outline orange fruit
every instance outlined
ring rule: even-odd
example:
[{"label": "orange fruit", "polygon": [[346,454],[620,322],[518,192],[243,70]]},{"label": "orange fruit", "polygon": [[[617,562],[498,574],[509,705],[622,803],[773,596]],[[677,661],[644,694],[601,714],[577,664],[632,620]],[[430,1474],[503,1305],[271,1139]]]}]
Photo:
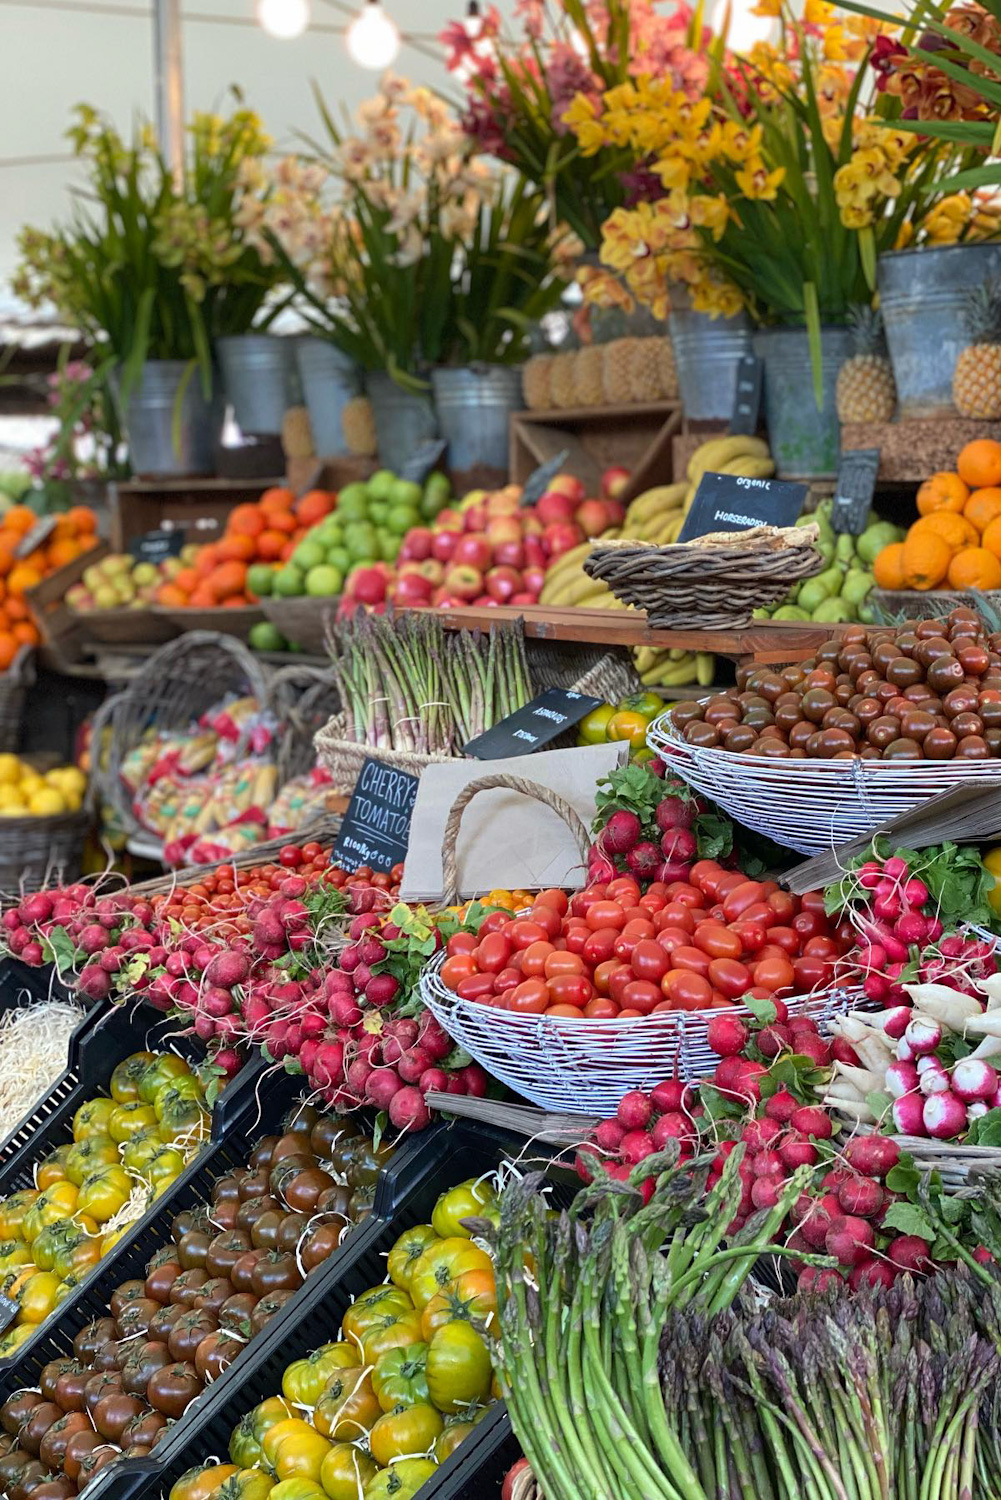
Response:
[{"label": "orange fruit", "polygon": [[223,607],[228,608],[243,607],[247,606],[250,602],[245,594],[241,593],[236,593],[227,597],[221,601]]},{"label": "orange fruit", "polygon": [[185,596],[193,592],[199,581],[198,573],[194,567],[187,567],[179,570],[170,583]]},{"label": "orange fruit", "polygon": [[903,545],[902,569],[905,587],[922,591],[934,588],[945,579],[952,557],[951,549],[943,539],[934,533],[927,533],[920,535],[908,535]]},{"label": "orange fruit", "polygon": [[5,577],[11,570],[15,562],[15,550],[16,540],[0,537],[0,577]]},{"label": "orange fruit", "polygon": [[1001,559],[1001,515],[988,524],[981,537],[981,546],[988,550]]},{"label": "orange fruit", "polygon": [[66,522],[73,532],[81,535],[97,533],[97,520],[95,512],[89,507],[81,505],[71,508],[66,514]]},{"label": "orange fruit", "polygon": [[966,547],[955,554],[948,569],[948,582],[951,588],[960,589],[995,590],[1001,588],[1001,560],[991,551],[984,547]]},{"label": "orange fruit", "polygon": [[335,508],[336,496],[328,492],[320,490],[311,490],[301,497],[295,506],[295,514],[299,522],[308,527],[315,525]]},{"label": "orange fruit", "polygon": [[3,630],[0,634],[0,670],[5,670],[11,666],[19,648],[18,643],[12,633]]},{"label": "orange fruit", "polygon": [[80,554],[79,542],[67,536],[67,538],[53,540],[48,549],[48,562],[52,568],[59,568],[75,560]]},{"label": "orange fruit", "polygon": [[949,511],[937,511],[912,523],[908,534],[921,534],[931,532],[942,537],[954,552],[963,547],[979,545],[979,530],[965,516]]},{"label": "orange fruit", "polygon": [[295,551],[298,543],[295,537],[290,537],[283,547],[280,556],[281,562],[288,562],[291,558]]},{"label": "orange fruit", "polygon": [[875,583],[879,588],[887,590],[898,590],[904,588],[903,563],[904,543],[899,542],[888,545],[879,552],[873,565]]},{"label": "orange fruit", "polygon": [[218,545],[218,556],[220,561],[239,561],[248,562],[256,558],[256,550],[255,539],[248,535],[238,534],[232,534],[224,537]]},{"label": "orange fruit", "polygon": [[200,580],[206,579],[216,567],[218,560],[218,543],[213,543],[205,546],[201,549],[194,563],[194,569],[197,576]]},{"label": "orange fruit", "polygon": [[1001,442],[988,438],[974,439],[962,449],[957,460],[957,469],[960,476],[971,488],[979,488],[1001,484]]},{"label": "orange fruit", "polygon": [[279,561],[287,540],[286,536],[283,532],[268,528],[257,539],[257,556],[264,561]]},{"label": "orange fruit", "polygon": [[162,584],[158,590],[156,597],[158,603],[167,607],[180,608],[187,607],[189,600],[189,595],[183,588],[179,586],[176,579],[174,581]]},{"label": "orange fruit", "polygon": [[217,603],[216,595],[209,581],[204,579],[193,592],[187,601],[189,606],[195,608],[214,608]]},{"label": "orange fruit", "polygon": [[297,530],[294,516],[288,511],[275,511],[268,516],[268,529],[279,531],[290,537]]},{"label": "orange fruit", "polygon": [[38,645],[40,640],[39,633],[36,626],[29,621],[15,623],[12,628],[12,633],[19,645]]},{"label": "orange fruit", "polygon": [[241,504],[234,508],[227,520],[226,529],[227,535],[240,535],[256,537],[265,529],[267,523],[265,514],[259,507],[252,504]]},{"label": "orange fruit", "polygon": [[972,491],[963,509],[963,516],[975,526],[978,532],[982,533],[993,519],[1001,513],[1001,488],[989,486]]},{"label": "orange fruit", "polygon": [[20,536],[24,536],[35,525],[38,518],[29,506],[21,505],[13,505],[3,514],[3,528]]},{"label": "orange fruit", "polygon": [[247,570],[245,562],[233,561],[220,562],[206,581],[207,590],[210,591],[215,601],[220,601],[233,594],[243,593],[245,589]]},{"label": "orange fruit", "polygon": [[969,495],[969,488],[959,475],[951,472],[940,471],[924,481],[917,493],[916,502],[919,515],[926,516],[938,510],[949,510],[960,514]]},{"label": "orange fruit", "polygon": [[16,562],[8,577],[7,586],[10,593],[17,596],[34,587],[41,582],[42,576],[41,572],[25,562]]},{"label": "orange fruit", "polygon": [[264,492],[258,502],[259,509],[266,514],[269,518],[277,513],[283,513],[291,511],[295,503],[294,493],[286,487],[274,487]]},{"label": "orange fruit", "polygon": [[[4,606],[7,619],[12,622],[21,621],[30,619],[30,611],[25,601],[20,597],[9,593]],[[8,581],[8,591],[10,586]]]}]

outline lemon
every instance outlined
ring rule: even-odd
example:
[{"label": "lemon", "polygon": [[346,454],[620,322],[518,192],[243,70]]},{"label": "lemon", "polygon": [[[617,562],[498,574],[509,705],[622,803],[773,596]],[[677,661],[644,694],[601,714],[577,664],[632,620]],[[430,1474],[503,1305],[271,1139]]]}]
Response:
[{"label": "lemon", "polygon": [[13,810],[17,812],[25,812],[27,808],[18,786],[0,784],[0,810]]},{"label": "lemon", "polygon": [[16,755],[5,753],[0,755],[0,786],[11,786],[16,784],[20,778],[22,770],[22,764]]},{"label": "lemon", "polygon": [[29,809],[32,815],[39,816],[50,816],[62,813],[67,810],[66,802],[62,794],[53,788],[43,786],[40,790],[34,792],[29,798]]},{"label": "lemon", "polygon": [[29,798],[34,794],[47,789],[44,779],[36,772],[30,768],[26,768],[21,777],[19,785],[22,796]]}]

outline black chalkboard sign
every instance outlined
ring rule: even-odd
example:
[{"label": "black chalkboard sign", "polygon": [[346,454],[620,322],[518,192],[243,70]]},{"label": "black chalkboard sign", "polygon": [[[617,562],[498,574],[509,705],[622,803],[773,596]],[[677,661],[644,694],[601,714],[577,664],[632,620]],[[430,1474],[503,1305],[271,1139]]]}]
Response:
[{"label": "black chalkboard sign", "polygon": [[521,501],[523,507],[536,503],[547,491],[552,480],[561,471],[569,456],[569,449],[563,449],[537,468],[530,474],[523,487]]},{"label": "black chalkboard sign", "polygon": [[133,539],[129,544],[129,553],[138,562],[147,562],[158,564],[167,558],[179,556],[185,544],[185,532],[176,530],[153,530]]},{"label": "black chalkboard sign", "polygon": [[756,479],[719,473],[706,473],[702,478],[678,540],[685,542],[706,534],[718,532],[738,532],[761,525],[784,527],[792,525],[801,513],[808,491],[806,484],[768,479]]},{"label": "black chalkboard sign", "polygon": [[398,477],[407,481],[423,485],[442,458],[448,446],[447,439],[431,439],[422,443],[402,466]]},{"label": "black chalkboard sign", "polygon": [[333,847],[332,862],[351,872],[366,864],[376,871],[387,872],[405,859],[409,840],[410,825],[418,788],[418,777],[398,770],[374,758],[365,759]]},{"label": "black chalkboard sign", "polygon": [[602,703],[602,699],[561,689],[550,689],[466,744],[463,753],[482,760],[500,759],[531,753],[542,748],[585,717]]},{"label": "black chalkboard sign", "polygon": [[873,497],[880,460],[880,450],[876,448],[842,451],[839,463],[831,517],[832,528],[836,532],[858,535],[865,529]]},{"label": "black chalkboard sign", "polygon": [[0,1295],[0,1332],[4,1331],[12,1324],[20,1311],[20,1307],[17,1302],[5,1296]]},{"label": "black chalkboard sign", "polygon": [[28,557],[37,548],[43,545],[48,539],[57,525],[59,518],[58,514],[52,514],[37,521],[21,538],[15,549],[15,557],[20,558]]},{"label": "black chalkboard sign", "polygon": [[748,354],[741,357],[738,363],[733,413],[729,428],[730,434],[754,436],[759,424],[763,374],[762,360],[754,354]]}]

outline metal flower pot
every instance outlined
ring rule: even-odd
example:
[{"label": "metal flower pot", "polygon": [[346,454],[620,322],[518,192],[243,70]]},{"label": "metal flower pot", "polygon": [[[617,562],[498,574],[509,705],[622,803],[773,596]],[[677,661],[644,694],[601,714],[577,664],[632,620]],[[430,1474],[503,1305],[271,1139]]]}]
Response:
[{"label": "metal flower pot", "polygon": [[733,415],[738,363],[741,358],[751,352],[751,324],[746,314],[715,319],[687,308],[671,309],[668,320],[673,345],[680,394],[686,418],[699,421],[728,421]]},{"label": "metal flower pot", "polygon": [[414,393],[401,387],[387,372],[372,372],[366,376],[366,388],[371,402],[378,445],[379,460],[383,467],[398,472],[420,444],[439,435],[433,400],[430,394]]},{"label": "metal flower pot", "polygon": [[900,419],[953,416],[952,379],[958,355],[967,343],[963,323],[966,295],[974,287],[1001,274],[1001,241],[893,252],[880,256],[877,273],[880,302],[897,389]]},{"label": "metal flower pot", "polygon": [[217,339],[216,348],[222,368],[226,394],[232,404],[237,423],[245,435],[277,435],[281,433],[286,410],[295,403],[295,364],[293,340],[268,334],[246,334]]},{"label": "metal flower pot", "polygon": [[315,453],[321,457],[344,456],[348,451],[343,430],[343,411],[348,402],[361,393],[362,384],[361,371],[354,361],[329,341],[318,337],[307,336],[295,339],[295,357],[305,403],[308,410]]},{"label": "metal flower pot", "polygon": [[441,368],[433,371],[431,379],[440,434],[449,443],[448,460],[451,470],[463,473],[482,466],[507,473],[509,452],[509,421],[511,414],[523,408],[521,367],[475,365],[467,368]]},{"label": "metal flower pot", "polygon": [[221,436],[225,407],[218,371],[214,371],[210,398],[204,396],[200,370],[189,360],[156,360],[145,363],[138,385],[123,400],[119,373],[114,383],[134,474],[141,477],[185,477],[214,474],[216,448]]},{"label": "metal flower pot", "polygon": [[765,328],[755,332],[752,345],[764,364],[764,401],[770,448],[780,476],[801,479],[833,478],[836,474],[840,447],[840,430],[835,401],[836,378],[841,365],[850,355],[854,346],[850,329],[826,325],[822,330],[822,404],[818,410],[814,393],[808,334],[805,328]]}]

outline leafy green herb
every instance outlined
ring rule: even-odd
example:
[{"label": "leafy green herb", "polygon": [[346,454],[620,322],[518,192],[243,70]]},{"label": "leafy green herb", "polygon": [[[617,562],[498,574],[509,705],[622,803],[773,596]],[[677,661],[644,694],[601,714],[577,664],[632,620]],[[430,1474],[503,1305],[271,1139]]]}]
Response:
[{"label": "leafy green herb", "polygon": [[85,956],[82,950],[76,947],[67,931],[62,927],[54,926],[48,935],[43,938],[41,944],[44,961],[55,965],[56,969],[60,976],[77,968]]},{"label": "leafy green herb", "polygon": [[1001,1108],[992,1108],[988,1112],[972,1122],[964,1138],[963,1145],[986,1147],[1001,1147]]}]

